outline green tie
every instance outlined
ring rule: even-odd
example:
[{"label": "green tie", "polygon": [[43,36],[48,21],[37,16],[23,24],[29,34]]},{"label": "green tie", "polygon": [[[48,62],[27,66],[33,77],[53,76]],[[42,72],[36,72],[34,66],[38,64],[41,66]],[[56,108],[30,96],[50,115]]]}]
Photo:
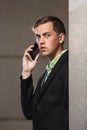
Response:
[{"label": "green tie", "polygon": [[59,54],[47,65],[46,66],[46,71],[42,80],[41,86],[43,86],[45,83],[47,79],[53,68],[60,58],[66,51],[67,50],[64,50]]},{"label": "green tie", "polygon": [[53,68],[60,58],[67,50],[64,50],[59,54],[47,65],[46,64],[46,68],[47,74],[45,80],[46,81]]}]

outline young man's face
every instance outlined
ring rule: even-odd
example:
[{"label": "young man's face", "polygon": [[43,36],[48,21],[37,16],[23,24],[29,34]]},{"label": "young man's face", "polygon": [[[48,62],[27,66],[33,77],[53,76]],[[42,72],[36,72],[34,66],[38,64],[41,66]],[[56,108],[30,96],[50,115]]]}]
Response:
[{"label": "young man's face", "polygon": [[55,57],[59,52],[60,54],[61,48],[61,43],[60,38],[61,40],[60,36],[61,35],[59,35],[53,30],[53,26],[52,22],[47,22],[47,23],[40,25],[36,28],[35,28],[34,32],[35,31],[36,40],[39,47],[40,51],[43,56],[48,56],[52,61],[53,57],[54,59]]}]

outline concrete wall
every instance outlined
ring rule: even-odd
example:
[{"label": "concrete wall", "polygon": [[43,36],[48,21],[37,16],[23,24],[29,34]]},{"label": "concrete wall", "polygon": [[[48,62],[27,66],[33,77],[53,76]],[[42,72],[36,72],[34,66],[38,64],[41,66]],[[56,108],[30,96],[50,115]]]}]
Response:
[{"label": "concrete wall", "polygon": [[70,4],[69,7],[69,48],[70,52],[69,54],[70,60],[69,58],[70,67],[69,71],[70,77],[69,75],[70,93],[70,126],[70,130],[87,130],[87,12],[87,0],[80,0],[78,1],[74,0],[70,0],[69,3]]},{"label": "concrete wall", "polygon": [[[22,56],[24,52],[24,51],[29,45],[33,43],[35,39],[31,30],[31,27],[34,21],[39,17],[46,15],[52,15],[57,16],[63,20],[66,27],[67,32],[68,34],[68,0],[51,0],[53,1],[47,0],[0,0],[0,129],[7,130],[13,129],[18,130],[27,129],[31,130],[31,122],[22,122],[22,119],[25,119],[21,110],[20,97],[20,85],[19,78],[21,74],[21,66]],[[38,65],[36,69],[33,74],[34,78],[34,84],[36,84],[36,82],[40,74],[41,73],[42,73],[44,69],[44,65],[47,63],[48,59],[40,58]],[[67,34],[65,45],[66,49],[68,46],[68,36]],[[20,121],[22,123],[19,123],[19,119]]]}]

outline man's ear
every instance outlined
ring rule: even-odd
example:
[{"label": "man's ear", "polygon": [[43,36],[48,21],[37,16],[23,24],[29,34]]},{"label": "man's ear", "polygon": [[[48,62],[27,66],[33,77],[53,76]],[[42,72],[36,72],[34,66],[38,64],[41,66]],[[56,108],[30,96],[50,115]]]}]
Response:
[{"label": "man's ear", "polygon": [[64,33],[60,33],[59,36],[59,43],[62,44],[65,40],[65,34]]}]

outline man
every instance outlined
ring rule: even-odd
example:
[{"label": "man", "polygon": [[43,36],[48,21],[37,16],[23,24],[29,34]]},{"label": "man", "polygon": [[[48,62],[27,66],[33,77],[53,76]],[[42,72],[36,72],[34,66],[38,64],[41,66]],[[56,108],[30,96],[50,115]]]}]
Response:
[{"label": "man", "polygon": [[30,52],[32,51],[33,45],[29,46],[25,51],[23,58],[23,63],[21,81],[21,99],[22,109],[24,114],[27,119],[32,119],[33,123],[33,130],[68,130],[68,51],[64,49],[63,45],[64,43],[66,34],[64,25],[60,19],[56,17],[52,16],[47,16],[38,19],[33,26],[33,30],[35,35],[37,44],[42,55],[43,56],[48,56],[50,60],[50,62],[46,67],[46,71],[39,80],[35,92],[33,86],[32,72],[34,69],[38,61],[39,55],[38,53],[34,60],[31,57],[29,53]]}]

